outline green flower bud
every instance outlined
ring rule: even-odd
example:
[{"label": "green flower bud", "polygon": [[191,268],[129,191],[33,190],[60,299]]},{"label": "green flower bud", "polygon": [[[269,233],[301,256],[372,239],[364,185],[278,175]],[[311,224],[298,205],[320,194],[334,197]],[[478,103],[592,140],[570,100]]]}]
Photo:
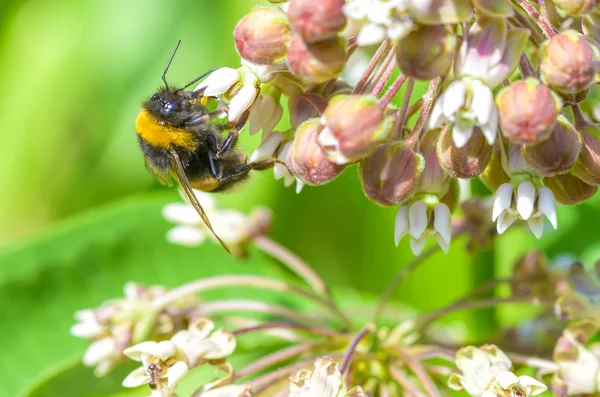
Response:
[{"label": "green flower bud", "polygon": [[480,179],[484,184],[487,188],[494,192],[499,188],[502,184],[510,182],[510,178],[507,174],[502,164],[501,152],[497,146],[493,147],[492,157],[486,168],[484,170],[479,176]]},{"label": "green flower bud", "polygon": [[324,128],[318,119],[312,119],[299,126],[297,130],[291,147],[288,153],[288,162],[294,175],[309,185],[322,185],[332,180],[340,174],[346,165],[340,165],[329,162],[323,150],[317,141],[317,135]]},{"label": "green flower bud", "polygon": [[339,75],[343,71],[346,61],[346,54],[343,41],[336,38],[312,44],[306,43],[301,36],[294,34],[287,50],[287,60],[290,71],[302,81],[308,83],[323,83]]},{"label": "green flower bud", "polygon": [[500,117],[500,124],[503,134],[513,142],[524,144],[533,144],[541,142],[549,136],[562,106],[562,100],[546,86],[541,84],[534,78],[529,78],[523,81],[518,81],[503,89],[497,94],[496,99]]},{"label": "green flower bud", "polygon": [[360,163],[360,177],[365,195],[371,200],[381,205],[388,206],[398,205],[410,197],[416,189],[424,165],[421,157],[399,141],[381,146],[369,156]]},{"label": "green flower bud", "polygon": [[597,126],[589,126],[581,129],[579,133],[582,143],[581,152],[573,168],[573,174],[586,183],[595,186],[600,185],[600,132]]},{"label": "green flower bud", "polygon": [[522,149],[523,156],[527,162],[544,176],[551,176],[568,173],[573,167],[579,155],[581,143],[576,129],[563,116],[559,116],[558,121],[555,125],[548,139],[534,145],[525,145]]},{"label": "green flower bud", "polygon": [[[430,80],[438,76],[446,74],[453,62],[456,52],[458,41],[457,37],[446,29],[443,25],[434,25],[430,26],[424,26],[417,30],[410,33],[404,38],[400,42],[396,47],[396,57],[398,66],[405,75],[420,80]],[[427,42],[427,47],[422,44]]]},{"label": "green flower bud", "polygon": [[543,82],[552,88],[563,94],[572,95],[580,92],[590,87],[594,80],[600,68],[598,49],[592,46],[586,37],[575,31],[569,30],[554,36],[540,46],[540,56],[541,60],[539,68],[541,77]]},{"label": "green flower bud", "polygon": [[[455,178],[468,179],[473,178],[481,174],[491,161],[493,153],[493,146],[489,145],[482,132],[475,131],[465,146],[458,148],[453,144],[451,135],[448,128],[444,128],[441,132],[437,144],[437,156],[439,163],[446,173]],[[480,127],[473,127],[477,130]]]},{"label": "green flower bud", "polygon": [[321,121],[325,127],[319,135],[318,140],[325,151],[330,161],[340,164],[351,163],[361,160],[375,150],[387,138],[393,122],[386,117],[376,98],[369,95],[340,95],[331,99],[322,117]]},{"label": "green flower bud", "polygon": [[568,174],[559,175],[544,178],[543,183],[547,187],[552,191],[557,201],[563,204],[572,205],[587,200],[595,194],[597,190],[597,186],[593,186],[586,183],[577,177],[570,173]]},{"label": "green flower bud", "polygon": [[246,60],[257,64],[270,65],[282,61],[285,57],[287,48],[289,44],[292,34],[286,14],[282,10],[275,8],[256,7],[240,20],[236,26],[234,32],[234,36],[236,48],[240,56]]},{"label": "green flower bud", "polygon": [[294,29],[306,42],[311,43],[336,38],[340,30],[342,30],[346,23],[346,17],[342,10],[343,5],[345,4],[345,0],[291,0],[287,12],[291,23]]}]

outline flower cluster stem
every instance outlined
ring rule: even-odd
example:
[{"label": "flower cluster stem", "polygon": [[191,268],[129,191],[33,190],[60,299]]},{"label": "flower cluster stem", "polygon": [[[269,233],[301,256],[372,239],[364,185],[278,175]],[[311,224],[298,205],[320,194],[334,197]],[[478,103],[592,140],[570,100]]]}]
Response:
[{"label": "flower cluster stem", "polygon": [[349,369],[352,357],[358,345],[363,338],[374,330],[374,326],[371,322],[361,330],[355,337],[351,342],[347,350],[342,359],[340,366],[340,372],[343,374]]},{"label": "flower cluster stem", "polygon": [[394,347],[393,351],[410,369],[413,373],[419,380],[421,384],[430,397],[441,397],[440,393],[433,381],[423,366],[421,362],[412,356],[404,350],[402,348]]},{"label": "flower cluster stem", "polygon": [[353,90],[353,94],[357,94],[362,93],[365,87],[377,65],[381,60],[385,54],[391,47],[391,43],[389,39],[385,39],[382,43],[374,55],[360,79]]},{"label": "flower cluster stem", "polygon": [[537,11],[536,8],[531,5],[528,0],[515,0],[518,5],[526,12],[533,21],[535,21],[542,31],[547,38],[551,38],[555,35],[555,31],[548,19],[544,18],[544,16]]}]

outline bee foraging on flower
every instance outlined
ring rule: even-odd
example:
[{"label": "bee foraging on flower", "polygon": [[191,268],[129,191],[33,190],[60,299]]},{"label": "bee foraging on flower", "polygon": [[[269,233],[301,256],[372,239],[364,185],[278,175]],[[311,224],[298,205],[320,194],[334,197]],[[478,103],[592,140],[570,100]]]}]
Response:
[{"label": "bee foraging on flower", "polygon": [[[193,189],[210,192],[226,191],[248,179],[250,170],[261,170],[272,168],[277,161],[273,158],[251,163],[243,152],[236,148],[236,141],[249,116],[245,111],[233,125],[219,125],[213,121],[222,111],[210,111],[205,105],[204,92],[208,86],[201,86],[192,91],[185,91],[186,88],[208,76],[214,69],[204,74],[182,87],[169,86],[165,77],[180,43],[178,42],[162,74],[164,85],[148,100],[144,103],[136,121],[136,132],[145,161],[147,170],[163,184],[171,185],[170,177],[174,177],[187,200],[192,204],[206,225],[225,249],[230,252],[225,242],[216,235],[204,209],[194,194]],[[223,131],[233,127],[227,136],[223,138]]]}]

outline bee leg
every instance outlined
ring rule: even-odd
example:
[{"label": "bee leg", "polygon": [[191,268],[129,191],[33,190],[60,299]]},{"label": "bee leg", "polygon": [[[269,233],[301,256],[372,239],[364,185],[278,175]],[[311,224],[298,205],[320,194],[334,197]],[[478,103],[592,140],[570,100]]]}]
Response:
[{"label": "bee leg", "polygon": [[232,148],[235,144],[239,135],[239,133],[244,127],[249,117],[249,110],[244,112],[240,118],[235,125],[232,132],[226,137],[224,142],[216,155],[218,159],[225,153]]},{"label": "bee leg", "polygon": [[266,170],[272,168],[273,168],[276,163],[280,163],[280,161],[275,158],[269,158],[267,159],[261,160],[254,162],[248,164],[249,167],[254,170]]}]

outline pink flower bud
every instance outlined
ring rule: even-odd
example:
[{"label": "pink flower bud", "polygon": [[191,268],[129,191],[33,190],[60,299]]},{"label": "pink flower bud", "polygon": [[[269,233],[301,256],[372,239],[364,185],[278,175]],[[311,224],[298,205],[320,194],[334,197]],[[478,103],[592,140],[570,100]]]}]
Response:
[{"label": "pink flower bud", "polygon": [[389,206],[398,205],[412,195],[418,184],[423,167],[423,160],[414,152],[399,141],[381,146],[369,156],[362,161],[360,167],[360,177],[365,195],[371,200],[381,205]]},{"label": "pink flower bud", "polygon": [[283,60],[292,35],[288,20],[286,14],[279,9],[275,8],[256,7],[240,20],[236,26],[234,33],[234,37],[237,50],[241,57],[246,60],[258,64],[269,65],[279,62]]},{"label": "pink flower bud", "polygon": [[[489,145],[483,134],[476,131],[468,142],[463,147],[458,148],[453,144],[451,135],[448,128],[444,128],[441,132],[437,144],[437,157],[440,165],[451,177],[465,179],[473,178],[481,174],[491,161],[493,153],[493,146]],[[476,130],[480,127],[474,127]]]},{"label": "pink flower bud", "polygon": [[340,165],[329,162],[323,150],[317,141],[317,135],[324,128],[318,119],[312,119],[299,126],[297,130],[291,147],[288,153],[288,159],[287,163],[290,165],[294,175],[309,185],[322,185],[332,180],[340,174],[346,165]]},{"label": "pink flower bud", "polygon": [[595,186],[600,185],[600,132],[597,126],[583,127],[579,132],[582,143],[581,151],[578,159],[573,168],[573,174],[586,183]]},{"label": "pink flower bud", "polygon": [[[430,80],[438,76],[446,74],[450,67],[454,59],[458,41],[457,37],[446,29],[443,25],[434,25],[432,26],[423,26],[419,30],[411,32],[404,38],[400,42],[396,47],[396,57],[398,66],[404,74],[410,77],[421,80]],[[422,44],[427,42],[427,47]]]},{"label": "pink flower bud", "polygon": [[600,0],[552,0],[553,3],[562,11],[566,14],[572,16],[582,16],[590,12],[600,4]]},{"label": "pink flower bud", "polygon": [[534,144],[542,141],[548,137],[551,132],[562,105],[560,98],[553,93],[547,86],[540,84],[535,78],[529,78],[523,81],[518,81],[503,89],[496,95],[496,103],[499,109],[501,130],[505,136],[515,143]]},{"label": "pink flower bud", "polygon": [[584,201],[593,196],[597,190],[597,186],[589,185],[570,173],[568,174],[559,175],[544,178],[543,183],[547,187],[552,191],[557,201],[563,204],[572,205]]},{"label": "pink flower bud", "polygon": [[290,71],[301,80],[307,83],[322,83],[338,76],[343,71],[346,61],[346,53],[342,40],[336,38],[312,44],[306,43],[301,36],[294,34],[287,50],[287,60]]},{"label": "pink flower bud", "polygon": [[346,17],[342,10],[343,5],[345,4],[345,0],[291,0],[289,5],[288,12],[289,19],[294,29],[306,42],[311,43],[336,38],[339,31],[346,25]]},{"label": "pink flower bud", "polygon": [[288,107],[290,115],[290,121],[293,128],[296,128],[309,119],[319,117],[326,107],[327,105],[327,100],[323,97],[317,94],[309,93],[304,93],[299,95],[295,95],[289,98],[288,103]]},{"label": "pink flower bud", "polygon": [[[420,146],[420,152],[424,159],[424,168],[419,183],[418,192],[436,195],[441,198],[447,193],[450,185],[450,178],[440,165],[437,157],[436,148],[436,143],[438,136],[438,129],[433,129],[426,132],[421,141]],[[450,129],[447,126],[445,130]]]},{"label": "pink flower bud", "polygon": [[319,134],[318,141],[325,151],[330,161],[340,164],[351,163],[362,159],[375,150],[383,141],[388,136],[392,123],[390,119],[386,118],[384,112],[380,107],[377,99],[369,95],[340,95],[331,99],[322,117],[321,121],[325,127]]},{"label": "pink flower bud", "polygon": [[586,37],[575,31],[569,30],[554,36],[540,46],[540,53],[541,61],[539,66],[541,77],[543,82],[552,88],[564,94],[576,94],[590,87],[600,67],[598,51],[589,43]]},{"label": "pink flower bud", "polygon": [[552,176],[569,172],[573,167],[579,155],[581,143],[576,129],[563,116],[559,116],[558,121],[555,125],[548,139],[534,145],[525,145],[522,149],[523,156],[527,162],[544,176]]}]

